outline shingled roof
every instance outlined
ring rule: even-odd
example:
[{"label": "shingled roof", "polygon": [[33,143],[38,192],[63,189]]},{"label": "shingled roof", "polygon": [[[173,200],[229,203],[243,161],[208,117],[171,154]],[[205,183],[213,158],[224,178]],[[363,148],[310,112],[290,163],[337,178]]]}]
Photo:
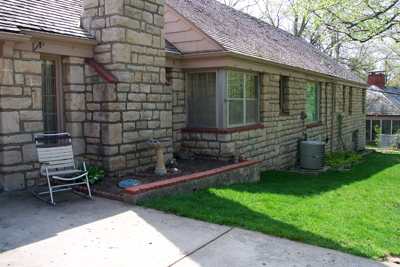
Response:
[{"label": "shingled roof", "polygon": [[166,39],[165,42],[165,50],[166,52],[171,54],[182,55],[182,53],[174,46],[169,42]]},{"label": "shingled roof", "polygon": [[371,85],[367,91],[366,106],[366,115],[400,115],[400,88],[398,87],[386,86],[386,89],[381,89],[375,85]]},{"label": "shingled roof", "polygon": [[304,40],[265,22],[214,0],[166,0],[166,4],[175,10],[206,34],[217,42],[228,51],[266,60],[314,72],[361,83],[365,82],[328,56]]},{"label": "shingled roof", "polygon": [[68,36],[81,38],[94,39],[90,34],[79,25],[81,13],[82,13],[82,0],[0,0],[0,30],[14,33],[18,33],[22,30],[31,30],[43,32],[59,34]]}]

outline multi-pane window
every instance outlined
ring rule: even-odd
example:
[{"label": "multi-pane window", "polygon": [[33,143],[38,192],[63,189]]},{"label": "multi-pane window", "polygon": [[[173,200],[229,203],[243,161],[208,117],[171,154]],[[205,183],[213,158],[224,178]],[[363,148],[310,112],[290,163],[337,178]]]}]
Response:
[{"label": "multi-pane window", "polygon": [[187,97],[187,123],[188,127],[210,128],[217,128],[219,129],[252,125],[259,123],[259,79],[257,75],[223,70],[217,70],[213,71],[208,71],[192,73],[187,73],[186,77]]},{"label": "multi-pane window", "polygon": [[392,134],[397,134],[400,130],[400,120],[393,120],[392,123]]},{"label": "multi-pane window", "polygon": [[259,119],[258,85],[258,76],[250,74],[234,72],[229,71],[228,74],[228,84],[227,82],[228,98],[227,100],[228,104],[228,126],[237,126],[254,124],[258,123]]},{"label": "multi-pane window", "polygon": [[217,87],[216,76],[216,72],[206,72],[202,73],[189,73],[187,77],[188,77],[188,126],[206,127],[216,127],[216,94]]},{"label": "multi-pane window", "polygon": [[306,108],[307,116],[307,122],[318,122],[319,120],[319,85],[316,83],[307,83],[307,96],[306,100],[307,104]]},{"label": "multi-pane window", "polygon": [[390,135],[392,131],[391,132],[392,122],[391,120],[382,120],[381,133],[384,134],[388,134]]},{"label": "multi-pane window", "polygon": [[59,129],[58,128],[58,110],[57,106],[56,73],[56,65],[54,60],[41,59],[41,64],[42,86],[42,101],[43,123],[43,133],[57,133]]},{"label": "multi-pane window", "polygon": [[366,122],[366,141],[374,141],[376,137],[376,132],[374,126],[379,126],[382,134],[388,134],[388,135],[392,134],[393,135],[398,133],[396,132],[400,130],[400,120],[373,120],[367,119]]}]

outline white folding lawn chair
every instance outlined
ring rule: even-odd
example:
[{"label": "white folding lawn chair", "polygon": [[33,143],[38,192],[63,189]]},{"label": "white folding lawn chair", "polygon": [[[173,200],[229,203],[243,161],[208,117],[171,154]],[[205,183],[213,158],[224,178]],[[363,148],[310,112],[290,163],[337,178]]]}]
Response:
[{"label": "white folding lawn chair", "polygon": [[[71,138],[69,133],[61,133],[57,134],[37,134],[35,138],[40,168],[40,173],[37,181],[36,186],[32,192],[39,198],[47,203],[55,205],[52,193],[57,192],[71,190],[80,196],[92,199],[86,168],[85,161],[84,159],[80,159],[83,165],[83,170],[76,169],[76,166],[72,148]],[[40,177],[45,176],[47,180],[48,191],[41,192],[39,190]],[[78,192],[73,188],[78,185],[86,185],[88,191],[85,195],[79,192]],[[63,182],[56,186],[51,179]],[[45,194],[49,194],[50,198],[46,199],[41,196]]]}]

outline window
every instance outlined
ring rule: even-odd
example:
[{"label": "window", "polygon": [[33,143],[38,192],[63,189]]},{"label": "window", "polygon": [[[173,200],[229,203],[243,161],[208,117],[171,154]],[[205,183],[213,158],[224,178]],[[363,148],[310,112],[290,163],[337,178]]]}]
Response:
[{"label": "window", "polygon": [[366,120],[366,141],[372,141],[371,138],[371,120]]},{"label": "window", "polygon": [[306,99],[307,105],[306,109],[307,115],[307,122],[318,122],[319,120],[319,88],[318,84],[314,83],[307,83],[307,95]]},{"label": "window", "polygon": [[372,133],[371,138],[372,136],[372,141],[374,141],[376,137],[375,126],[379,126],[381,129],[381,121],[379,120],[372,120],[372,128],[371,126]]},{"label": "window", "polygon": [[254,124],[258,123],[259,119],[258,85],[258,76],[250,74],[248,74],[228,71],[228,81],[227,85],[228,95],[228,126],[238,126]]},{"label": "window", "polygon": [[349,92],[349,113],[351,116],[353,109],[353,89],[354,88],[350,87]]},{"label": "window", "polygon": [[400,129],[400,121],[398,120],[393,120],[392,123],[392,134],[397,134],[397,133]]},{"label": "window", "polygon": [[382,120],[382,124],[381,131],[382,134],[388,134],[390,135],[392,131],[391,129],[392,125],[392,121],[390,120]]},{"label": "window", "polygon": [[289,77],[283,76],[281,76],[279,82],[279,107],[280,113],[287,113],[289,112],[288,107],[288,102],[287,96],[288,98],[288,94],[287,90],[288,90]]},{"label": "window", "polygon": [[343,101],[342,111],[345,112],[346,110],[346,89],[347,88],[343,87],[342,97]]},{"label": "window", "polygon": [[60,69],[60,62],[59,58],[42,58],[41,61],[42,92],[42,101],[43,123],[43,133],[55,133],[62,132],[62,99],[61,94],[60,75],[57,73]]},{"label": "window", "polygon": [[187,127],[212,128],[222,129],[252,125],[259,123],[259,79],[257,75],[230,71],[222,70],[187,73],[186,76],[187,100]]},{"label": "window", "polygon": [[206,72],[202,73],[190,73],[187,75],[188,85],[188,126],[207,127],[216,127],[216,92],[217,88],[216,77],[216,72]]}]

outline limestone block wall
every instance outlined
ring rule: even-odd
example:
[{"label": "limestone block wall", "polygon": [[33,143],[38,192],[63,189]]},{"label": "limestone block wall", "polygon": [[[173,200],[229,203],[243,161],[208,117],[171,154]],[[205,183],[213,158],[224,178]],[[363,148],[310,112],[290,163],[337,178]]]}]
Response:
[{"label": "limestone block wall", "polygon": [[251,159],[263,161],[265,158],[265,149],[266,140],[264,127],[260,126],[256,126],[254,127],[245,127],[229,130],[203,129],[182,129],[183,134],[182,145],[183,150],[186,150],[200,156],[213,158],[223,160],[231,160],[233,155],[238,159],[240,155],[245,159]]},{"label": "limestone block wall", "polygon": [[173,122],[172,126],[173,134],[173,152],[176,153],[181,151],[182,135],[181,129],[185,127],[185,92],[185,77],[181,69],[167,68],[166,73],[167,82],[169,83],[172,90],[172,118]]},{"label": "limestone block wall", "polygon": [[[165,63],[164,1],[158,0],[134,0],[130,1],[116,0],[84,0],[83,7],[82,25],[95,36],[99,43],[95,50],[94,58],[120,80],[118,84],[109,84],[93,75],[86,78],[86,89],[88,112],[86,116],[84,127],[84,134],[87,145],[87,155],[107,172],[132,171],[138,171],[154,166],[155,160],[155,153],[154,148],[149,147],[147,141],[153,139],[172,138],[172,88],[164,85],[166,80]],[[165,160],[172,158],[173,144],[165,149]]]},{"label": "limestone block wall", "polygon": [[12,190],[21,189],[34,185],[34,178],[38,178],[37,163],[37,158],[34,140],[35,134],[42,131],[43,127],[42,117],[41,74],[40,54],[31,52],[21,51],[15,50],[12,58],[8,59],[0,58],[0,144],[1,148],[0,155],[0,190],[8,191]]},{"label": "limestone block wall", "polygon": [[[34,186],[39,173],[39,168],[35,143],[34,139],[36,134],[43,132],[43,114],[41,66],[40,62],[42,55],[36,52],[14,50],[14,56],[10,59],[0,58],[1,71],[0,88],[0,143],[1,147],[0,158],[0,190],[9,191]],[[84,69],[84,58],[65,57],[61,59],[62,87],[59,96],[63,101],[60,111],[63,115],[63,125],[59,131],[67,131],[72,135],[74,154],[82,157],[86,151],[85,140],[83,134],[83,124],[86,118],[86,103]]]},{"label": "limestone block wall", "polygon": [[[352,113],[343,112],[342,91],[345,87],[345,107],[349,107],[349,87],[338,84],[319,82],[320,88],[319,123],[309,124],[301,119],[300,113],[306,110],[306,97],[307,83],[316,81],[292,77],[287,77],[283,80],[285,89],[284,102],[284,114],[279,108],[279,82],[281,78],[279,75],[265,73],[260,75],[260,123],[259,128],[249,127],[222,130],[192,129],[183,129],[182,150],[187,150],[201,156],[227,160],[238,155],[242,156],[246,159],[252,159],[261,161],[261,170],[286,168],[288,166],[296,164],[298,160],[298,138],[307,135],[309,140],[316,141],[325,141],[327,136],[330,140],[324,145],[327,152],[343,150],[343,142],[348,150],[352,148],[352,142],[356,144],[356,149],[361,149],[365,147],[364,125],[366,116],[362,112],[362,88],[352,87]],[[339,115],[343,116],[342,123],[342,138],[339,138]],[[335,104],[335,110],[331,110]]]},{"label": "limestone block wall", "polygon": [[[340,85],[335,87],[336,99],[336,106],[335,108],[336,112],[334,118],[334,125],[336,129],[333,133],[333,140],[336,141],[334,147],[334,151],[343,149],[352,150],[352,142],[355,142],[356,149],[365,148],[365,101],[362,100],[365,95],[363,93],[363,88],[352,87]],[[339,132],[339,116],[342,116],[342,126],[341,139]]]},{"label": "limestone block wall", "polygon": [[62,97],[64,104],[64,112],[65,116],[64,119],[65,131],[71,134],[74,153],[76,156],[84,156],[86,152],[86,144],[83,132],[83,128],[87,115],[87,108],[86,101],[87,95],[85,91],[86,90],[85,81],[85,66],[84,58],[74,57],[62,57],[62,89],[63,93]]}]

